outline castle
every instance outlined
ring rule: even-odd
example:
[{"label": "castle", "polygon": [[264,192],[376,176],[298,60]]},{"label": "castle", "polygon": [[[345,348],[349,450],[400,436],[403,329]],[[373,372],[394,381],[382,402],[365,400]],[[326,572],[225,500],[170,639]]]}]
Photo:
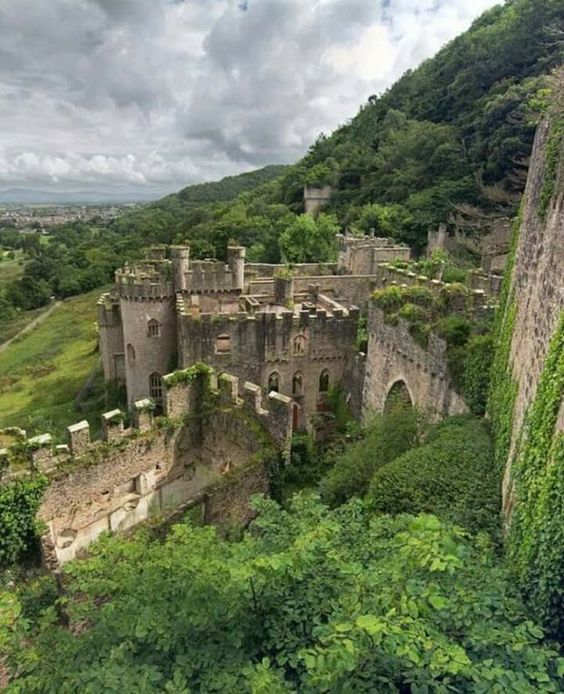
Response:
[{"label": "castle", "polygon": [[259,384],[265,395],[274,391],[292,397],[294,404],[294,429],[305,429],[311,415],[326,409],[328,393],[332,386],[341,386],[356,355],[356,343],[360,309],[365,307],[372,292],[379,284],[382,264],[392,260],[409,260],[410,248],[385,238],[337,235],[338,261],[333,264],[301,264],[289,269],[282,265],[245,263],[245,248],[231,245],[227,250],[227,264],[217,260],[191,260],[189,247],[181,246],[151,248],[145,262],[116,271],[115,290],[102,295],[98,303],[98,323],[105,380],[125,383],[129,405],[149,397],[158,407],[162,406],[163,376],[177,367],[184,369],[198,362],[205,362],[217,370],[236,374],[241,380]]}]

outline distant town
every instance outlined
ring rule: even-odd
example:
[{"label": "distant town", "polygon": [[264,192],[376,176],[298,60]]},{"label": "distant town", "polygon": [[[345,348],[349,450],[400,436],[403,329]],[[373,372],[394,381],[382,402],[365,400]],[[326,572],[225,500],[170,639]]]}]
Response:
[{"label": "distant town", "polygon": [[88,221],[95,219],[105,222],[120,216],[126,211],[141,205],[141,203],[124,203],[122,204],[70,205],[58,205],[0,204],[0,228],[10,228],[25,232],[34,232],[47,233],[50,228],[58,225],[79,220]]}]

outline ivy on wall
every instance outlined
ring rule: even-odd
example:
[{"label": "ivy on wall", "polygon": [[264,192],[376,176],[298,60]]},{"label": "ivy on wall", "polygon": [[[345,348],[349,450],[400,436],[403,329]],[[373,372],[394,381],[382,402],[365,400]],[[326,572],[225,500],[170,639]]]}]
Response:
[{"label": "ivy on wall", "polygon": [[517,393],[517,386],[512,375],[510,365],[510,356],[513,333],[515,322],[516,308],[512,288],[512,279],[517,247],[522,221],[522,209],[515,222],[512,239],[503,281],[499,306],[497,310],[493,332],[494,343],[496,348],[491,371],[491,388],[488,403],[488,413],[491,420],[493,437],[495,446],[494,457],[495,464],[498,470],[503,470],[507,463],[511,439],[514,407]]},{"label": "ivy on wall", "polygon": [[537,618],[547,625],[558,638],[564,638],[564,432],[555,430],[564,390],[564,312],[551,342],[535,398],[526,416],[521,447],[513,466],[513,474],[518,502],[513,515],[509,537],[509,555],[520,584]]}]

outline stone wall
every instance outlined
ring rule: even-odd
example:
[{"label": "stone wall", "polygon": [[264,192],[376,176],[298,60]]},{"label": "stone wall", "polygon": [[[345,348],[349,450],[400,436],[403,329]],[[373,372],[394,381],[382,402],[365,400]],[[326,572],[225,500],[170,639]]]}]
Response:
[{"label": "stone wall", "polygon": [[[305,427],[307,416],[317,412],[320,392],[320,377],[326,371],[331,385],[341,383],[347,361],[354,353],[359,311],[353,308],[336,310],[330,315],[324,310],[292,312],[225,315],[203,315],[197,318],[182,316],[181,341],[183,348],[179,361],[184,368],[201,361],[210,364],[219,371],[225,370],[237,374],[241,379],[256,383],[267,393],[271,387],[273,374],[277,377],[279,391],[293,397],[303,415],[299,422],[300,427]],[[219,337],[225,341],[228,337],[230,351],[221,353],[217,350]]]},{"label": "stone wall", "polygon": [[539,217],[539,206],[545,171],[544,156],[549,130],[548,121],[538,127],[528,179],[510,292],[516,304],[516,311],[510,358],[510,367],[517,386],[517,394],[513,416],[513,429],[511,447],[504,483],[504,500],[506,512],[510,510],[512,503],[511,461],[522,430],[526,411],[534,399],[550,341],[555,332],[561,314],[564,309],[564,172],[561,167],[557,186],[544,220]]},{"label": "stone wall", "polygon": [[[122,413],[115,411],[103,415],[103,441],[91,442],[86,421],[69,427],[69,445],[54,449],[49,434],[29,440],[29,465],[47,473],[51,480],[37,516],[48,528],[42,540],[44,562],[51,568],[77,557],[103,532],[121,532],[157,514],[167,516],[195,503],[205,502],[207,517],[219,523],[225,510],[225,523],[241,522],[250,517],[249,499],[252,494],[268,491],[266,464],[280,456],[287,457],[291,441],[293,408],[291,399],[275,392],[264,398],[259,387],[225,373],[209,376],[209,384],[204,371],[170,373],[165,379],[164,406],[171,416],[161,422],[152,420],[153,403],[146,400],[136,403],[135,429],[124,429]],[[21,441],[13,450],[22,450]],[[2,451],[8,460],[11,451]]]},{"label": "stone wall", "polygon": [[398,243],[392,239],[383,237],[342,235],[337,236],[338,258],[338,264],[340,271],[352,275],[376,275],[376,269],[379,263],[395,260],[410,260],[411,254],[409,247]]},{"label": "stone wall", "polygon": [[118,300],[112,298],[109,293],[105,293],[100,298],[97,304],[97,315],[99,331],[99,347],[102,359],[104,377],[106,381],[118,380],[125,383],[125,358],[124,353],[123,330]]},{"label": "stone wall", "polygon": [[430,414],[434,418],[466,412],[465,402],[454,390],[448,373],[445,342],[431,334],[427,350],[416,343],[411,336],[407,323],[401,320],[397,325],[386,325],[383,312],[375,307],[370,307],[367,325],[369,337],[366,360],[362,407],[364,416],[372,412],[383,412],[390,389],[398,382],[403,382],[409,393],[412,405]]}]

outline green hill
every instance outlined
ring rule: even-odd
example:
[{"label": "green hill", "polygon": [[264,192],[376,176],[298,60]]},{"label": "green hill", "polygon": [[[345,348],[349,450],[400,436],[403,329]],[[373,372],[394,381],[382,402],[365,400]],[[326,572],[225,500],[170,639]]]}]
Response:
[{"label": "green hill", "polygon": [[228,176],[218,181],[192,185],[185,187],[176,194],[167,197],[156,203],[158,205],[166,205],[173,198],[177,198],[179,202],[188,207],[210,203],[232,200],[242,193],[252,190],[263,184],[281,176],[286,171],[288,167],[284,165],[270,165],[257,170],[233,176]]}]

